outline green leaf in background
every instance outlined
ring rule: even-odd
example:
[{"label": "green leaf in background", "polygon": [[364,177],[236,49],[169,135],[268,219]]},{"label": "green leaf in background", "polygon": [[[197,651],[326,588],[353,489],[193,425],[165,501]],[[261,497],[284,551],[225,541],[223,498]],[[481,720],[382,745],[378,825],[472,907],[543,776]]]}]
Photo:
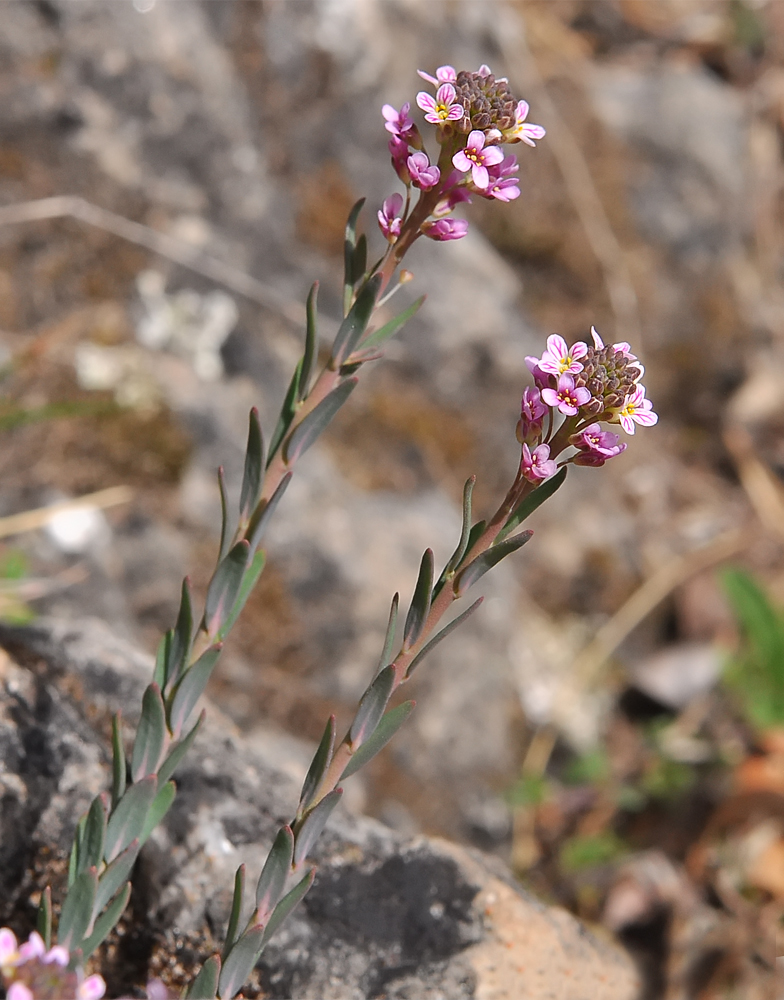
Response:
[{"label": "green leaf in background", "polygon": [[355,773],[377,754],[389,742],[411,713],[415,705],[415,701],[407,701],[386,713],[380,721],[374,732],[361,747],[355,751],[339,780],[343,781]]},{"label": "green leaf in background", "polygon": [[47,885],[42,892],[37,912],[36,929],[42,938],[47,951],[51,948],[52,934],[52,916],[51,893],[51,887]]},{"label": "green leaf in background", "polygon": [[498,543],[478,556],[463,569],[457,579],[457,596],[463,596],[469,588],[505,557],[521,548],[532,536],[532,531],[526,531],[506,541]]},{"label": "green leaf in background", "polygon": [[425,657],[442,641],[471,615],[483,602],[484,598],[480,597],[468,608],[447,625],[430,640],[414,658],[410,664],[406,672],[406,678],[410,677],[414,670]]},{"label": "green leaf in background", "polygon": [[224,945],[220,959],[224,960],[236,941],[238,936],[240,918],[243,904],[246,869],[244,863],[238,867],[235,876],[232,903]]},{"label": "green leaf in background", "polygon": [[721,577],[743,636],[743,643],[737,654],[728,661],[723,679],[740,703],[745,715],[754,726],[764,729],[784,724],[784,618],[768,599],[764,592],[751,576],[741,570],[732,569],[725,572]]},{"label": "green leaf in background", "polygon": [[427,297],[423,295],[410,306],[391,320],[378,329],[372,332],[362,340],[360,345],[363,351],[379,347],[398,332],[417,312]]},{"label": "green leaf in background", "polygon": [[593,835],[577,835],[564,842],[561,848],[559,858],[562,868],[567,872],[575,872],[617,860],[629,852],[626,844],[611,830]]},{"label": "green leaf in background", "polygon": [[369,322],[375,308],[383,276],[377,274],[368,279],[361,289],[354,303],[339,328],[333,343],[332,351],[331,366],[336,369],[342,365],[358,345],[367,328]]},{"label": "green leaf in background", "polygon": [[294,855],[294,836],[290,827],[284,826],[279,830],[258,880],[256,891],[256,905],[259,923],[266,923],[282,895],[290,872]]},{"label": "green leaf in background", "polygon": [[356,282],[364,272],[364,265],[358,276],[355,258],[355,253],[358,244],[357,227],[359,215],[365,203],[365,197],[355,203],[350,212],[346,224],[344,242],[344,274],[343,311],[344,317],[349,312]]},{"label": "green leaf in background", "polygon": [[62,907],[58,929],[58,944],[73,952],[79,946],[89,927],[93,917],[94,903],[98,880],[96,869],[92,867],[84,871],[78,876],[69,890]]},{"label": "green leaf in background", "polygon": [[358,748],[371,736],[384,713],[394,685],[396,672],[393,666],[389,665],[379,673],[366,691],[361,700],[356,714],[350,728],[349,737],[352,748]]},{"label": "green leaf in background", "polygon": [[267,466],[268,468],[290,427],[296,413],[298,401],[300,397],[300,383],[302,371],[303,359],[300,359],[295,369],[284,400],[277,423],[270,442],[267,458]]},{"label": "green leaf in background", "polygon": [[567,476],[567,467],[563,467],[560,471],[545,481],[525,498],[512,513],[497,538],[497,542],[501,541],[513,531],[560,488]]},{"label": "green leaf in background", "polygon": [[89,808],[80,843],[77,870],[77,874],[81,874],[86,868],[99,866],[103,860],[104,842],[107,824],[107,808],[102,796],[100,795],[94,798]]},{"label": "green leaf in background", "polygon": [[342,796],[342,789],[335,789],[326,795],[303,819],[297,826],[295,833],[294,858],[293,863],[295,867],[300,865],[305,859],[320,835],[329,817]]},{"label": "green leaf in background", "polygon": [[87,818],[87,814],[84,814],[79,820],[75,829],[73,841],[69,859],[68,884],[70,889],[79,873],[79,862],[81,847],[83,841]]},{"label": "green leaf in background", "polygon": [[261,953],[264,928],[254,926],[245,932],[234,945],[224,962],[220,973],[218,989],[219,996],[225,1000],[235,997],[249,977]]},{"label": "green leaf in background", "polygon": [[242,539],[234,546],[219,564],[210,582],[205,602],[204,626],[210,638],[216,636],[231,612],[241,587],[243,577],[249,561],[250,544],[246,539]]},{"label": "green leaf in background", "polygon": [[249,419],[249,430],[245,458],[245,463],[239,505],[239,514],[241,522],[247,522],[258,504],[262,489],[265,465],[264,458],[264,444],[258,409],[254,407],[250,410]]},{"label": "green leaf in background", "polygon": [[140,836],[150,807],[157,792],[158,780],[154,775],[145,778],[128,788],[109,819],[107,827],[105,843],[105,860],[110,862],[129,846],[131,842]]},{"label": "green leaf in background", "polygon": [[316,364],[318,353],[317,313],[317,298],[319,283],[315,281],[307,297],[306,310],[306,335],[305,346],[301,368],[300,383],[298,389],[298,401],[302,401],[309,394],[311,376]]},{"label": "green leaf in background", "polygon": [[166,758],[158,772],[158,780],[161,785],[169,780],[172,776],[189,749],[193,742],[199,729],[206,718],[206,711],[203,710],[195,724],[188,734],[177,743]]},{"label": "green leaf in background", "polygon": [[134,782],[156,772],[166,750],[167,738],[166,713],[160,690],[157,684],[151,684],[145,689],[142,700],[142,708],[132,754],[131,770]]},{"label": "green leaf in background", "polygon": [[188,989],[186,996],[188,1000],[214,1000],[217,994],[219,978],[221,971],[221,960],[219,956],[213,954],[204,964],[196,977]]},{"label": "green leaf in background", "polygon": [[219,643],[208,648],[187,671],[180,680],[172,695],[171,705],[169,711],[169,723],[172,734],[177,738],[188,723],[191,714],[204,691],[222,650],[222,644]]},{"label": "green leaf in background", "polygon": [[332,759],[335,740],[335,715],[330,715],[324,733],[310,766],[303,785],[298,810],[298,816],[308,808]]},{"label": "green leaf in background", "polygon": [[126,882],[105,913],[96,920],[92,933],[81,943],[80,948],[84,961],[100,946],[116,925],[126,908],[131,894],[131,882]]},{"label": "green leaf in background", "polygon": [[352,377],[345,380],[327,395],[300,423],[293,431],[285,447],[284,458],[289,466],[297,461],[306,450],[315,442],[350,396],[358,381],[357,377]]},{"label": "green leaf in background", "polygon": [[413,597],[406,619],[404,628],[403,649],[409,649],[416,643],[420,636],[430,610],[434,570],[434,558],[432,550],[428,548],[423,555]]}]

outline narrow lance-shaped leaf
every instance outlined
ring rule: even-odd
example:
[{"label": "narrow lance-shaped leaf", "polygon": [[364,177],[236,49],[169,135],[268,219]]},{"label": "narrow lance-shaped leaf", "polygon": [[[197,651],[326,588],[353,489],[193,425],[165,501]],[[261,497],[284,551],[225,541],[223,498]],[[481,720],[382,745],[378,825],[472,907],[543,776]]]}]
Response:
[{"label": "narrow lance-shaped leaf", "polygon": [[330,715],[324,733],[310,766],[303,784],[298,810],[298,816],[307,809],[324,776],[333,756],[335,739],[335,715]]},{"label": "narrow lance-shaped leaf", "polygon": [[306,310],[306,337],[301,369],[300,382],[298,389],[298,400],[301,401],[307,397],[310,389],[310,379],[316,363],[318,352],[317,314],[317,299],[319,283],[315,281],[307,297]]},{"label": "narrow lance-shaped leaf", "polygon": [[292,472],[287,472],[282,478],[272,495],[263,507],[258,507],[246,531],[246,537],[250,545],[250,551],[255,553],[262,539],[271,518],[274,513],[292,478]]},{"label": "narrow lance-shaped leaf", "polygon": [[487,524],[485,520],[481,520],[474,525],[469,532],[469,536],[465,551],[461,559],[464,562],[467,556],[469,556],[475,544],[485,531]]},{"label": "narrow lance-shaped leaf", "polygon": [[37,912],[36,929],[43,940],[47,951],[51,948],[52,932],[52,916],[51,893],[51,888],[48,884],[42,891]]},{"label": "narrow lance-shaped leaf", "polygon": [[381,719],[374,732],[363,745],[356,750],[342,774],[340,780],[343,781],[355,773],[377,754],[391,739],[406,720],[415,706],[415,701],[407,701],[386,713]]},{"label": "narrow lance-shaped leaf", "polygon": [[531,492],[518,506],[513,512],[497,537],[496,544],[501,541],[532,514],[535,510],[558,490],[565,480],[567,473],[567,466],[562,469]]},{"label": "narrow lance-shaped leaf", "polygon": [[235,997],[249,977],[261,953],[264,928],[255,926],[247,930],[237,941],[223,963],[219,978],[218,995],[224,1000],[230,1000]]},{"label": "narrow lance-shaped leaf", "polygon": [[273,934],[309,891],[315,876],[315,868],[311,868],[301,880],[280,902],[277,906],[265,929],[261,944],[262,950]]},{"label": "narrow lance-shaped leaf", "polygon": [[382,276],[378,274],[367,280],[358,293],[356,300],[338,329],[332,348],[331,367],[338,368],[347,359],[358,345],[367,327],[374,310],[382,281]]},{"label": "narrow lance-shaped leaf", "polygon": [[442,641],[471,615],[482,603],[484,598],[480,597],[465,611],[458,616],[431,639],[414,658],[410,664],[406,672],[406,678],[410,677],[414,670],[425,657]]},{"label": "narrow lance-shaped leaf", "polygon": [[93,909],[92,918],[95,919],[124,883],[128,880],[140,849],[140,842],[137,838],[107,866],[98,881]]},{"label": "narrow lance-shaped leaf", "polygon": [[152,832],[165,816],[172,804],[176,796],[176,787],[173,781],[169,781],[160,788],[148,811],[139,839],[142,845],[146,842]]},{"label": "narrow lance-shaped leaf", "polygon": [[133,780],[137,781],[150,774],[156,773],[166,751],[167,739],[166,716],[163,700],[157,684],[151,684],[145,690],[142,700],[142,710],[133,749],[131,767]]},{"label": "narrow lance-shaped leaf", "polygon": [[170,779],[193,743],[198,731],[206,716],[206,711],[203,710],[194,726],[187,735],[179,741],[169,754],[160,768],[158,772],[158,780],[161,785]]},{"label": "narrow lance-shaped leaf", "polygon": [[461,596],[488,571],[508,555],[516,551],[532,537],[533,532],[526,531],[510,539],[495,545],[478,556],[460,573],[457,579],[457,595]]},{"label": "narrow lance-shaped leaf", "polygon": [[294,429],[285,447],[284,458],[288,465],[294,464],[301,456],[316,440],[328,425],[346,401],[358,382],[357,377],[352,377],[345,380],[323,399]]},{"label": "narrow lance-shaped leaf", "polygon": [[290,827],[284,826],[279,830],[261,873],[256,890],[257,922],[265,924],[283,894],[286,882],[291,869],[294,852],[294,836]]},{"label": "narrow lance-shaped leaf", "polygon": [[165,688],[167,667],[170,657],[170,652],[174,631],[170,628],[162,637],[159,643],[156,655],[156,661],[152,681],[157,684],[162,690]]},{"label": "narrow lance-shaped leaf", "polygon": [[225,557],[230,543],[231,535],[229,528],[229,515],[227,490],[224,469],[220,466],[217,473],[221,507],[221,529],[218,560],[218,564]]},{"label": "narrow lance-shaped leaf", "polygon": [[130,845],[132,841],[140,836],[150,806],[157,792],[157,777],[149,776],[127,789],[108,821],[105,843],[105,860],[110,862]]},{"label": "narrow lance-shaped leaf", "polygon": [[88,812],[80,844],[77,873],[81,874],[86,868],[99,866],[103,859],[104,842],[107,823],[107,810],[103,797],[99,795],[94,798]]},{"label": "narrow lance-shaped leaf", "polygon": [[87,820],[87,814],[84,814],[78,821],[74,834],[74,838],[69,859],[68,887],[72,886],[76,878],[80,871],[79,862],[82,843]]},{"label": "narrow lance-shaped leaf", "polygon": [[352,275],[354,287],[364,277],[367,266],[367,239],[364,233],[359,235],[356,246],[354,250],[352,262]]},{"label": "narrow lance-shaped leaf", "polygon": [[461,534],[456,549],[446,565],[434,587],[432,600],[436,599],[446,582],[459,566],[467,550],[471,531],[472,509],[472,495],[474,486],[476,482],[476,476],[471,476],[464,485],[462,511],[462,521]]},{"label": "narrow lance-shaped leaf", "polygon": [[403,649],[409,648],[415,644],[419,638],[430,610],[430,606],[433,583],[434,561],[432,549],[427,549],[423,555],[415,589],[404,627]]},{"label": "narrow lance-shaped leaf", "polygon": [[205,962],[194,981],[190,985],[186,994],[187,1000],[214,1000],[217,994],[219,978],[221,971],[221,960],[219,956],[213,955]]},{"label": "narrow lance-shaped leaf", "polygon": [[183,581],[181,593],[181,601],[177,621],[173,632],[166,662],[166,676],[164,685],[159,685],[162,691],[169,690],[176,682],[186,665],[191,649],[193,638],[193,611],[189,580],[186,576]]},{"label": "narrow lance-shaped leaf", "polygon": [[228,617],[238,595],[249,559],[250,546],[247,540],[241,539],[230,551],[218,566],[209,585],[205,603],[204,626],[209,636],[215,637]]},{"label": "narrow lance-shaped leaf", "polygon": [[295,416],[299,397],[302,368],[303,362],[301,358],[296,367],[283,402],[278,420],[270,442],[267,458],[267,468],[278,450]]},{"label": "narrow lance-shaped leaf", "polygon": [[351,303],[356,277],[354,271],[354,252],[357,245],[357,228],[358,218],[365,201],[363,197],[352,207],[347,220],[344,241],[344,285],[343,310],[344,316],[348,313]]},{"label": "narrow lance-shaped leaf", "polygon": [[112,809],[114,809],[122,797],[125,791],[127,778],[126,769],[126,762],[122,738],[121,725],[121,715],[118,711],[112,718],[112,752],[113,756],[112,767]]},{"label": "narrow lance-shaped leaf", "polygon": [[222,641],[229,634],[252,592],[264,568],[266,560],[266,553],[261,549],[255,553],[244,575],[241,587],[233,608],[218,634],[218,639]]},{"label": "narrow lance-shaped leaf", "polygon": [[305,859],[320,835],[331,813],[342,796],[342,789],[335,789],[326,795],[302,820],[295,831],[294,864],[296,869]]},{"label": "narrow lance-shaped leaf", "polygon": [[264,469],[264,444],[258,409],[254,407],[250,410],[249,419],[249,430],[245,458],[244,472],[239,502],[240,520],[243,523],[247,522],[258,504],[263,483]]},{"label": "narrow lance-shaped leaf", "polygon": [[349,737],[352,748],[357,748],[371,736],[384,713],[394,685],[396,673],[394,666],[389,665],[380,672],[362,697],[358,710],[350,728]]},{"label": "narrow lance-shaped leaf", "polygon": [[169,714],[169,723],[172,734],[177,738],[188,723],[191,714],[204,691],[222,650],[222,644],[218,643],[207,649],[183,676],[173,693]]},{"label": "narrow lance-shaped leaf", "polygon": [[389,618],[383,646],[378,668],[379,672],[391,663],[392,659],[399,608],[399,593],[396,593],[393,598],[391,606]]},{"label": "narrow lance-shaped leaf", "polygon": [[239,923],[243,904],[246,869],[244,863],[238,867],[235,876],[232,903],[225,941],[221,956],[223,961],[238,938]]},{"label": "narrow lance-shaped leaf", "polygon": [[91,923],[98,879],[96,869],[91,867],[81,873],[70,888],[62,907],[58,929],[58,944],[73,952],[80,944]]},{"label": "narrow lance-shaped leaf", "polygon": [[418,311],[425,300],[424,294],[410,306],[391,320],[378,329],[372,332],[361,341],[360,345],[363,351],[372,348],[377,348],[397,333]]},{"label": "narrow lance-shaped leaf", "polygon": [[126,908],[131,894],[131,882],[126,882],[105,913],[97,919],[90,935],[82,941],[80,948],[82,960],[86,960],[103,942],[113,930]]}]

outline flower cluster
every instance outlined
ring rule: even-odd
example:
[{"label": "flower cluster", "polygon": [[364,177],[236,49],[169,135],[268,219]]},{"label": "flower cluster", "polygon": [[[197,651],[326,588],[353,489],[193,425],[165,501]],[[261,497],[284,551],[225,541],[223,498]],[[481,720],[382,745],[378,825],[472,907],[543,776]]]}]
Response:
[{"label": "flower cluster", "polygon": [[16,937],[9,928],[0,928],[0,976],[5,986],[7,1000],[61,1000],[66,997],[74,997],[78,1000],[100,1000],[105,991],[105,983],[100,975],[83,976],[80,971],[70,971],[68,967],[70,959],[69,953],[64,947],[56,946],[47,950],[43,939],[37,932],[33,932],[26,943],[18,946]]},{"label": "flower cluster", "polygon": [[[496,78],[485,64],[475,72],[456,71],[454,67],[446,65],[438,68],[435,77],[420,70],[419,75],[435,87],[435,95],[422,91],[417,94],[416,103],[423,112],[425,121],[435,127],[440,153],[436,162],[431,161],[418,128],[410,115],[411,105],[406,102],[399,110],[387,104],[382,109],[386,129],[391,133],[389,144],[393,167],[407,189],[407,198],[392,194],[378,214],[380,229],[390,244],[397,243],[408,224],[410,230],[408,244],[420,235],[442,241],[462,238],[468,230],[467,222],[447,218],[459,203],[471,200],[472,194],[509,203],[521,195],[518,179],[519,164],[515,155],[505,155],[501,145],[524,142],[531,146],[545,135],[544,127],[526,122],[529,109],[527,102],[514,97],[505,78]],[[412,187],[422,192],[416,206],[409,212]]]},{"label": "flower cluster", "polygon": [[[592,327],[593,346],[580,341],[570,346],[558,335],[549,336],[542,358],[527,356],[526,362],[535,379],[535,387],[525,388],[516,435],[522,446],[521,477],[533,483],[553,476],[558,468],[569,463],[597,467],[623,452],[627,447],[613,431],[601,429],[600,422],[617,423],[629,434],[635,434],[635,425],[651,426],[659,420],[641,382],[644,370],[626,342],[605,346],[597,331]],[[555,458],[570,446],[576,451],[557,464]],[[556,414],[561,414],[564,419],[556,428]]]}]

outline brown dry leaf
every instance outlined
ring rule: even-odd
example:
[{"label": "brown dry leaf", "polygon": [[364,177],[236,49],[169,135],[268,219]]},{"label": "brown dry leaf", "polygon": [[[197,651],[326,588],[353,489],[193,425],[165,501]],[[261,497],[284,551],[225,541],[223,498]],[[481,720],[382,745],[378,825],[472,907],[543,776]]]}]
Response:
[{"label": "brown dry leaf", "polygon": [[777,794],[784,794],[784,752],[779,752],[747,757],[735,770],[735,784],[738,792],[771,792]]},{"label": "brown dry leaf", "polygon": [[765,848],[753,861],[746,873],[749,883],[768,892],[779,899],[784,899],[784,838],[779,838]]}]

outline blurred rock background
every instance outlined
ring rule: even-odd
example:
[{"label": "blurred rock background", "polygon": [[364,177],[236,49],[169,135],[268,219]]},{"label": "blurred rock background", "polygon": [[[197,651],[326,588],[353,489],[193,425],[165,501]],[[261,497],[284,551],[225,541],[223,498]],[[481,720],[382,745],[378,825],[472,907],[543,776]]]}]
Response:
[{"label": "blurred rock background", "polygon": [[[736,989],[745,999],[767,996],[784,899],[784,766],[764,789],[769,806],[715,820],[739,792],[731,767],[767,752],[718,682],[736,627],[715,575],[727,559],[744,566],[783,601],[784,345],[782,170],[784,6],[775,2],[692,0],[317,0],[313,2],[10,0],[0,28],[0,514],[8,516],[111,487],[128,486],[130,499],[28,532],[2,520],[5,614],[96,615],[151,651],[174,618],[182,575],[204,587],[218,537],[217,464],[238,490],[248,408],[256,404],[270,429],[302,339],[301,302],[317,277],[325,332],[338,317],[345,213],[364,194],[369,237],[379,202],[395,188],[379,106],[414,99],[418,68],[488,64],[526,98],[548,138],[521,153],[523,196],[515,203],[473,205],[469,237],[455,244],[416,246],[407,262],[427,303],[299,469],[269,537],[271,561],[222,661],[212,695],[232,718],[292,772],[301,770],[330,710],[345,719],[378,658],[391,594],[410,594],[424,547],[447,559],[458,533],[461,483],[476,471],[478,510],[488,510],[513,476],[519,450],[513,436],[528,353],[540,353],[547,333],[583,340],[593,322],[607,341],[629,339],[646,364],[646,385],[662,420],[605,470],[573,469],[563,490],[534,518],[535,541],[488,579],[484,609],[433,655],[414,683],[418,707],[407,730],[347,794],[350,808],[369,812],[400,831],[442,834],[501,854],[540,892],[621,933],[650,971],[650,996],[698,996],[700,989]],[[717,882],[714,828],[733,856]]]}]

